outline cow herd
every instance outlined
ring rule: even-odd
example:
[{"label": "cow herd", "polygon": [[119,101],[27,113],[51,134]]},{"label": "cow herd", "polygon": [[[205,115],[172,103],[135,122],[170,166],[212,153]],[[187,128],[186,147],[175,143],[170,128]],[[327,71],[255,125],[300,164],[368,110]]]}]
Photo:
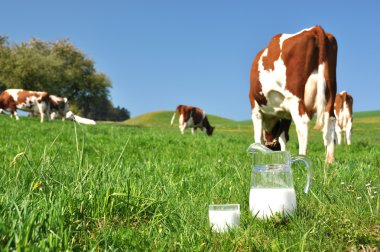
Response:
[{"label": "cow herd", "polygon": [[[330,163],[334,162],[334,142],[341,143],[341,134],[345,133],[346,144],[351,144],[352,114],[352,108],[353,100],[351,95],[344,91],[336,95],[337,90],[336,71],[338,46],[335,38],[332,34],[325,32],[321,26],[316,26],[293,34],[279,34],[273,37],[267,46],[256,55],[251,68],[249,98],[251,103],[252,119],[254,130],[254,143],[261,143],[273,150],[284,150],[289,137],[289,130],[292,120],[295,124],[299,145],[299,154],[306,156],[310,122],[316,113],[316,124],[315,128],[321,130],[326,151],[325,162]],[[177,109],[180,132],[184,132],[185,128],[192,128],[193,133],[196,128],[202,128],[208,135],[212,134],[214,128],[210,126],[204,111],[198,108],[180,105]],[[173,114],[172,125],[175,116]]]},{"label": "cow herd", "polygon": [[7,89],[0,94],[0,113],[7,111],[11,113],[11,117],[15,117],[16,120],[20,120],[17,114],[17,109],[28,112],[32,116],[40,116],[40,121],[43,122],[45,117],[49,120],[52,120],[56,118],[61,118],[63,122],[65,119],[72,120],[78,123],[82,124],[86,124],[93,125],[97,123],[94,120],[81,117],[75,114],[69,110],[69,102],[67,98],[48,94],[48,92],[34,91],[25,90],[21,89]]},{"label": "cow herd", "polygon": [[[334,142],[341,143],[344,132],[346,144],[351,144],[352,114],[353,97],[345,91],[337,94],[336,70],[338,45],[336,39],[332,34],[325,32],[321,26],[316,26],[293,34],[278,34],[272,38],[267,46],[256,55],[251,68],[249,98],[250,99],[255,143],[261,143],[273,150],[285,150],[286,144],[289,139],[289,129],[292,121],[294,122],[299,144],[299,155],[306,155],[307,150],[310,122],[316,113],[316,123],[315,128],[321,130],[326,153],[325,160],[328,164],[334,162]],[[70,118],[78,122],[88,124],[96,124],[93,120],[82,118],[73,114],[69,109],[69,104],[67,98],[50,95],[46,92],[29,91],[20,89],[8,89],[0,94],[0,114],[4,110],[9,111],[18,121],[17,109],[27,111],[33,115],[39,115],[42,123],[45,118],[52,119],[58,117],[63,119]],[[210,136],[213,134],[214,128],[210,124],[204,110],[193,106],[178,105],[171,121],[172,126],[177,113],[179,118],[179,128],[182,135],[187,127],[194,133],[198,128]]]},{"label": "cow herd", "polygon": [[42,123],[45,117],[49,120],[58,116],[64,120],[66,114],[69,110],[69,106],[68,99],[64,97],[60,97],[53,95],[49,95],[48,92],[34,91],[25,90],[21,89],[7,89],[0,94],[0,113],[7,111],[11,113],[11,117],[15,117],[16,120],[20,120],[17,114],[17,109],[28,112],[32,115],[39,115]]}]

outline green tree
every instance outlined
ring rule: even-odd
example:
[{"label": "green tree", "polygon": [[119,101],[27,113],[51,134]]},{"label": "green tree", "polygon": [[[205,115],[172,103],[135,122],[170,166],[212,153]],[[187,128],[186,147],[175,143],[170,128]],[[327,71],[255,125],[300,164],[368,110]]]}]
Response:
[{"label": "green tree", "polygon": [[129,118],[129,111],[123,108],[115,108],[110,100],[109,89],[113,86],[106,74],[97,72],[94,66],[94,61],[89,58],[68,40],[61,40],[53,43],[47,42],[34,38],[27,43],[13,44],[8,42],[8,38],[4,36],[0,36],[0,89],[13,88],[21,88],[31,90],[42,90],[47,91],[51,94],[67,97],[72,105],[72,110],[80,115],[98,120],[108,120],[113,118],[126,117],[124,120]]}]

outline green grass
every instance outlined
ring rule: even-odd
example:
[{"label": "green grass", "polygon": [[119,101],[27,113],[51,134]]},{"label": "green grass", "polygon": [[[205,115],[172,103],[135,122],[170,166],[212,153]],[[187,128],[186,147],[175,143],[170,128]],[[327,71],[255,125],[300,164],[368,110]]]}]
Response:
[{"label": "green grass", "polygon": [[[280,221],[260,221],[252,217],[248,208],[248,197],[250,185],[251,159],[245,152],[253,137],[252,123],[228,121],[217,123],[217,117],[209,120],[218,126],[213,136],[209,137],[202,133],[180,135],[177,127],[150,127],[143,123],[130,124],[146,127],[134,127],[125,124],[99,124],[95,126],[80,126],[73,123],[56,121],[41,124],[35,118],[22,118],[18,121],[12,120],[7,116],[0,116],[1,165],[0,170],[0,250],[61,251],[65,250],[84,251],[94,250],[145,251],[335,251],[370,249],[379,249],[380,213],[379,181],[380,173],[380,117],[360,118],[354,120],[352,146],[336,146],[336,163],[329,165],[324,164],[324,149],[320,132],[311,129],[308,155],[314,165],[314,174],[311,190],[307,195],[302,192],[307,177],[301,165],[295,167],[293,177],[297,194],[297,211],[293,217]],[[208,205],[213,203],[239,203],[241,207],[241,227],[225,234],[211,233],[208,221]],[[291,154],[296,154],[298,147],[293,127],[288,147]],[[163,121],[169,126],[172,112],[162,113],[157,123]]]}]

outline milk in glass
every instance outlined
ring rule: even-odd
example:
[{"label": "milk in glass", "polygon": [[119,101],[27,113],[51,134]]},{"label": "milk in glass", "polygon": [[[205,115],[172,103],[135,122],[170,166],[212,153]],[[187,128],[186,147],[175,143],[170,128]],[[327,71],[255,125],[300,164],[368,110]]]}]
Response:
[{"label": "milk in glass", "polygon": [[240,206],[237,204],[231,204],[229,205],[210,205],[209,210],[209,218],[212,231],[217,232],[223,232],[228,231],[228,229],[237,227],[240,223]]}]

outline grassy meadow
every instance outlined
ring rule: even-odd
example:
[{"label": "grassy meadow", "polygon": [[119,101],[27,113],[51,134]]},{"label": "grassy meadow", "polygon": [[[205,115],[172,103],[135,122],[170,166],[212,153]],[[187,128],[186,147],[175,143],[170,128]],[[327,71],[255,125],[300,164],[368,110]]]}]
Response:
[{"label": "grassy meadow", "polygon": [[[306,173],[301,164],[293,167],[293,176],[297,197],[297,210],[294,216],[277,221],[261,221],[252,217],[249,211],[249,197],[251,169],[251,157],[247,155],[246,148],[254,141],[251,121],[238,122],[214,116],[209,118],[212,125],[216,127],[214,135],[209,137],[200,132],[192,136],[189,130],[183,135],[179,134],[177,117],[175,127],[169,128],[172,110],[152,113],[120,123],[100,123],[94,126],[84,126],[69,122],[54,121],[41,124],[37,118],[22,118],[18,122],[4,115],[0,116],[0,160],[0,251],[16,250],[21,251],[163,251],[370,251],[380,250],[380,111],[355,115],[351,146],[342,145],[335,148],[336,162],[331,165],[324,164],[324,149],[321,133],[311,129],[307,156],[313,161],[313,181],[308,195],[303,193],[306,177]],[[239,203],[241,208],[241,222],[239,228],[220,234],[211,232],[208,219],[208,204]],[[288,149],[292,154],[297,154],[298,146],[293,126]]]}]

